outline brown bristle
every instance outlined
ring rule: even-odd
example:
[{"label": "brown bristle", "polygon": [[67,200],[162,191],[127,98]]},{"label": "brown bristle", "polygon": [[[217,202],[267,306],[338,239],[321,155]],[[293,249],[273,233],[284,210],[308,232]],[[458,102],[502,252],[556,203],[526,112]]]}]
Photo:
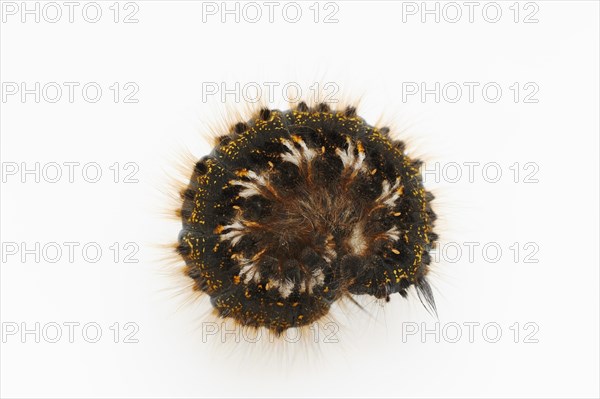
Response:
[{"label": "brown bristle", "polygon": [[309,109],[308,105],[304,102],[299,102],[296,108],[299,112],[308,112],[309,110]]},{"label": "brown bristle", "polygon": [[355,117],[356,115],[356,108],[352,106],[350,106],[346,108],[344,114],[347,117]]},{"label": "brown bristle", "polygon": [[264,108],[260,110],[259,115],[260,119],[264,120],[265,121],[270,119],[271,115],[271,110],[268,109],[268,108]]}]

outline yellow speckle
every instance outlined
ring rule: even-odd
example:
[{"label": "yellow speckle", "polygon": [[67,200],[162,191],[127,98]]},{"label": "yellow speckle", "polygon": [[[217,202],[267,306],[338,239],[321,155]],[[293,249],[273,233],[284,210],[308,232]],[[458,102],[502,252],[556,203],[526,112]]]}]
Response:
[{"label": "yellow speckle", "polygon": [[364,147],[360,141],[358,141],[357,144],[357,148],[359,152],[360,153],[364,153]]},{"label": "yellow speckle", "polygon": [[245,169],[241,169],[235,172],[236,175],[240,177],[244,177],[247,176],[248,173],[247,169],[243,168]]}]

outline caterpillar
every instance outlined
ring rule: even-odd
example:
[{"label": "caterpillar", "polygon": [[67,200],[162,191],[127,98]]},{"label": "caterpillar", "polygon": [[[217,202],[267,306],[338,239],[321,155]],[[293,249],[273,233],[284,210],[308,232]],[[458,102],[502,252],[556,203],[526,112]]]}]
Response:
[{"label": "caterpillar", "polygon": [[262,108],[248,120],[235,123],[219,137],[211,152],[197,161],[189,173],[189,182],[180,194],[181,202],[177,214],[182,224],[175,250],[185,262],[184,272],[193,282],[193,289],[208,295],[215,312],[220,318],[229,318],[243,326],[268,329],[278,335],[288,329],[310,325],[327,315],[332,305],[341,299],[366,295],[387,301],[396,293],[406,298],[409,289],[414,286],[421,301],[428,310],[436,312],[432,290],[427,278],[431,259],[429,253],[438,237],[434,230],[436,215],[432,208],[433,195],[424,188],[420,168],[422,162],[407,155],[404,142],[393,138],[389,128],[372,126],[359,116],[354,105],[332,110],[332,105],[322,102],[309,107],[305,102],[299,102],[287,110]]}]

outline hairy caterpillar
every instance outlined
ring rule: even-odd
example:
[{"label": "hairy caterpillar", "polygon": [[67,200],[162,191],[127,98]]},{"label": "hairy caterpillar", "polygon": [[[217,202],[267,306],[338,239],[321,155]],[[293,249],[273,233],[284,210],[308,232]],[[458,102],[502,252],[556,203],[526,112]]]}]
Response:
[{"label": "hairy caterpillar", "polygon": [[436,217],[431,205],[434,196],[423,187],[419,160],[406,156],[404,142],[392,138],[388,128],[377,128],[366,123],[351,105],[335,111],[326,102],[310,107],[304,102],[300,102],[287,111],[263,108],[247,121],[236,122],[227,133],[219,137],[213,151],[194,164],[188,186],[181,193],[181,205],[177,213],[183,223],[176,250],[186,263],[185,274],[194,281],[194,289],[210,296],[212,305],[219,316],[249,327],[264,327],[277,334],[291,328],[309,325],[327,315],[332,304],[338,300],[356,295],[368,295],[389,301],[390,295],[398,293],[406,298],[408,288],[415,286],[420,299],[427,308],[435,313],[435,303],[427,278],[430,260],[429,252],[437,237],[433,230]]}]

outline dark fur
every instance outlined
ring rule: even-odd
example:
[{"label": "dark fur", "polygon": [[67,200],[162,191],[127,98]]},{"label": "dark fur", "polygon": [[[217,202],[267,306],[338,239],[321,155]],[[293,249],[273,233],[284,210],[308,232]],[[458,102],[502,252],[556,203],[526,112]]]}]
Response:
[{"label": "dark fur", "polygon": [[[211,154],[196,163],[188,189],[184,192],[181,212],[183,225],[177,250],[186,262],[187,275],[195,280],[196,288],[209,294],[213,305],[222,317],[232,317],[244,325],[269,328],[277,332],[293,327],[309,324],[325,315],[334,301],[349,294],[366,295],[389,299],[390,294],[399,293],[404,297],[410,285],[415,285],[420,299],[434,313],[435,307],[432,292],[426,280],[430,259],[428,251],[437,237],[432,231],[435,215],[431,208],[432,195],[424,190],[417,160],[408,159],[404,154],[404,143],[390,140],[387,127],[377,130],[358,117],[354,106],[340,112],[331,111],[326,103],[311,109],[301,102],[294,111],[260,110],[257,119],[235,124],[231,135],[222,138]],[[359,174],[352,178],[343,173],[342,162],[335,152],[337,148],[348,148],[346,137],[363,144],[366,154],[365,163],[373,173]],[[282,298],[277,289],[267,289],[268,277],[279,280],[286,278],[296,282],[308,281],[316,268],[325,270],[325,282],[311,293],[295,290],[288,298]],[[272,191],[261,196],[239,197],[240,186],[229,184],[243,168],[267,176]],[[301,167],[281,160],[280,154],[287,151],[280,138],[291,139],[292,135],[300,136],[309,148],[317,149],[319,154],[310,165],[303,163]],[[247,220],[255,223],[235,247],[231,247],[227,241],[221,243],[215,228],[229,224],[238,211]],[[383,181],[394,182],[398,176],[402,180],[403,194],[395,203],[394,209],[376,207],[374,201],[380,195]],[[235,257],[251,258],[259,253],[258,265],[262,278],[260,282],[246,284],[235,280],[241,268]],[[359,255],[349,245],[351,231],[359,223],[364,225],[364,236],[367,246]],[[396,243],[381,235],[394,226],[400,230],[402,236]],[[326,248],[334,248],[338,257],[329,263],[324,259]]]}]

